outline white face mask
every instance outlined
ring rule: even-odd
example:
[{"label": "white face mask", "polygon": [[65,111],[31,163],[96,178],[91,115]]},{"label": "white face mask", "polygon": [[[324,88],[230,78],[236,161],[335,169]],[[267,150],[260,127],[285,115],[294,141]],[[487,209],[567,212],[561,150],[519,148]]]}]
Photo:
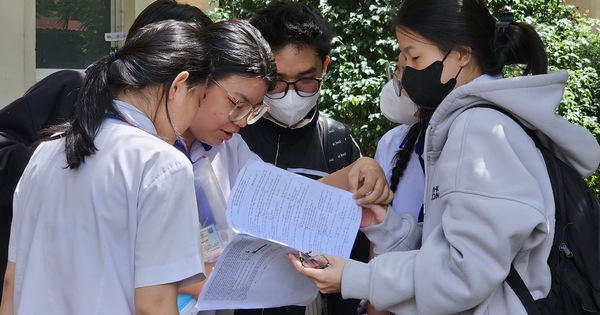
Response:
[{"label": "white face mask", "polygon": [[295,90],[289,90],[283,98],[279,99],[271,99],[265,96],[264,100],[270,107],[268,114],[281,123],[289,127],[294,125],[304,118],[309,113],[312,108],[314,108],[320,95],[320,89],[315,95],[308,97],[300,97]]},{"label": "white face mask", "polygon": [[380,105],[381,111],[386,118],[394,123],[412,125],[420,120],[415,115],[418,109],[417,105],[405,94],[401,94],[401,96],[397,96],[394,89],[392,79],[385,84],[381,91],[380,98]]}]

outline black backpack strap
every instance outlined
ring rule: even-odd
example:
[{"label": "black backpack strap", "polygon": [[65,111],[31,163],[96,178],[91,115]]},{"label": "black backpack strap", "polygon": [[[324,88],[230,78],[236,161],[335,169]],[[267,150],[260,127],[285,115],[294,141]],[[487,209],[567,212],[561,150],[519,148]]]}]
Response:
[{"label": "black backpack strap", "polygon": [[511,263],[511,268],[506,280],[505,280],[515,293],[525,308],[528,315],[540,315],[540,313],[533,298],[530,293],[524,282],[519,274]]},{"label": "black backpack strap", "polygon": [[[540,315],[540,311],[538,309],[534,300],[520,275],[518,273],[512,264],[511,266],[510,272],[505,280],[515,293],[525,308],[528,315]],[[525,132],[531,137],[539,149],[542,145],[539,139],[531,129],[526,127],[525,125],[505,109],[489,104],[481,104],[470,107],[468,109],[477,107],[490,108],[496,110],[504,114],[513,120],[522,127]]]},{"label": "black backpack strap", "polygon": [[318,116],[322,120],[323,132],[323,146],[330,173],[337,171],[352,163],[353,143],[350,132],[346,125],[331,118],[323,115]]}]

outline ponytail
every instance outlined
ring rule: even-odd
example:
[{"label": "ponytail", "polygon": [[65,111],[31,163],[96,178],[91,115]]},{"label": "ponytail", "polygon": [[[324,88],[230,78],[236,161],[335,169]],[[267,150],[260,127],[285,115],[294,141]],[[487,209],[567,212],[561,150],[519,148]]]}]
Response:
[{"label": "ponytail", "polygon": [[[186,81],[190,89],[200,84],[205,84],[213,70],[213,66],[208,47],[200,38],[199,25],[167,20],[143,27],[117,51],[99,59],[88,68],[74,108],[74,117],[71,122],[49,129],[54,132],[62,132],[65,139],[65,150],[68,169],[76,169],[84,162],[86,157],[98,152],[94,140],[104,120],[110,114],[123,118],[113,104],[113,100],[119,93],[126,91],[139,94],[138,97],[144,97],[145,86],[161,86],[165,92],[164,99],[166,104],[168,92],[175,77],[184,70],[190,74]],[[167,105],[167,118],[170,122],[170,113]]]},{"label": "ponytail", "polygon": [[497,63],[495,68],[490,70],[490,72],[500,73],[505,65],[515,65],[513,64],[526,65],[521,75],[527,75],[531,74],[535,75],[548,73],[548,60],[544,45],[538,34],[532,26],[525,23],[511,22],[506,28],[497,32],[494,44],[494,53]]},{"label": "ponytail", "polygon": [[87,70],[74,110],[74,118],[65,134],[65,149],[68,168],[75,169],[83,163],[86,156],[94,154],[97,150],[94,144],[94,139],[98,132],[100,126],[104,120],[107,112],[115,112],[114,108],[112,104],[113,96],[109,88],[108,79],[108,74],[110,67],[116,59],[115,52],[103,57],[90,66]]}]

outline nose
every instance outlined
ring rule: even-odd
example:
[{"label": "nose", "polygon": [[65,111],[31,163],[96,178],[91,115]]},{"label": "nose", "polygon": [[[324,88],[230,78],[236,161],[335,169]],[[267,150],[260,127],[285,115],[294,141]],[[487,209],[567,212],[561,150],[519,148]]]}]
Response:
[{"label": "nose", "polygon": [[242,128],[248,125],[247,120],[248,122],[248,115],[245,116],[245,117],[237,121],[233,122],[236,125],[241,128]]}]

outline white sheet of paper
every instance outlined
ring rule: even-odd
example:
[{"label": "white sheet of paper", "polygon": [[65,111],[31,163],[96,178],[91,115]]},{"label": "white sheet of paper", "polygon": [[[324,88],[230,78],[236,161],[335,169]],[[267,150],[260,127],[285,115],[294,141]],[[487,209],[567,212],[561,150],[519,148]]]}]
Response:
[{"label": "white sheet of paper", "polygon": [[315,253],[335,255],[348,259],[360,225],[361,209],[353,199],[351,193],[281,169],[267,163],[256,161],[249,161],[240,172],[228,200],[226,215],[227,221],[234,231],[242,233],[229,243],[217,262],[201,292],[196,305],[197,310],[265,308],[293,305],[307,305],[317,297],[318,289],[313,283],[294,269],[286,254],[311,251]]},{"label": "white sheet of paper", "polygon": [[360,225],[361,209],[352,197],[351,193],[278,168],[271,164],[257,161],[249,161],[239,174],[228,200],[226,215],[228,223],[234,230],[257,237],[280,243],[304,252],[309,251],[340,256],[348,259]]},{"label": "white sheet of paper", "polygon": [[197,310],[266,308],[293,305],[307,305],[315,299],[318,293],[317,287],[306,277],[297,273],[285,254],[296,251],[288,247],[244,234],[235,237],[218,260],[198,299],[196,306]]}]

